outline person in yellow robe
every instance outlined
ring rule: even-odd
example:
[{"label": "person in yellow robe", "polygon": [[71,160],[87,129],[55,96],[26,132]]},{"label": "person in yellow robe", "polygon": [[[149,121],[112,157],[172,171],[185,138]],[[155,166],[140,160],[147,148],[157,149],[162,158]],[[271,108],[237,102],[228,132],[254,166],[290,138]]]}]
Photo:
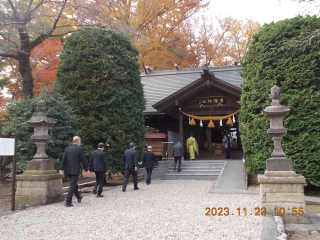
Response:
[{"label": "person in yellow robe", "polygon": [[186,142],[187,147],[187,151],[190,155],[190,160],[194,160],[195,158],[195,154],[199,155],[198,154],[198,145],[196,139],[194,138],[192,133],[190,133],[190,137],[187,140],[187,144]]}]

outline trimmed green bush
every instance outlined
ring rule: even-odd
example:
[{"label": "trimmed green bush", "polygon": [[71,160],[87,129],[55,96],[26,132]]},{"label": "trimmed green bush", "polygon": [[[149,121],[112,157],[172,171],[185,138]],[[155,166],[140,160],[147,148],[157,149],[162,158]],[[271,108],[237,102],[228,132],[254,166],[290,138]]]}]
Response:
[{"label": "trimmed green bush", "polygon": [[246,153],[246,164],[248,173],[263,173],[266,168],[266,159],[270,158],[273,150],[273,140],[267,133],[269,126],[270,120],[262,115],[263,109],[271,104],[271,100],[268,95],[272,86],[276,84],[280,87],[282,95],[280,102],[292,110],[289,117],[284,118],[284,126],[288,129],[288,133],[283,138],[282,145],[287,157],[292,159],[294,171],[306,177],[308,183],[316,186],[320,186],[320,100],[320,42],[319,37],[312,39],[310,43],[297,44],[311,32],[320,28],[320,19],[315,16],[298,17],[264,25],[253,37],[243,63],[243,75],[244,80],[242,87],[240,120],[244,127],[241,133],[243,148]]},{"label": "trimmed green bush", "polygon": [[138,153],[144,146],[145,136],[144,117],[143,112],[145,108],[145,101],[140,77],[139,66],[137,62],[138,51],[132,46],[128,38],[121,34],[109,31],[93,30],[80,31],[72,34],[66,39],[63,50],[60,56],[61,60],[57,74],[58,78],[57,81],[66,97],[77,115],[77,119],[75,123],[75,128],[79,131],[79,135],[83,141],[83,146],[88,160],[91,152],[97,148],[97,143],[109,141],[110,147],[106,147],[108,164],[112,169],[112,171],[122,171],[124,166],[123,159],[123,151],[127,149],[130,142],[135,142]]}]

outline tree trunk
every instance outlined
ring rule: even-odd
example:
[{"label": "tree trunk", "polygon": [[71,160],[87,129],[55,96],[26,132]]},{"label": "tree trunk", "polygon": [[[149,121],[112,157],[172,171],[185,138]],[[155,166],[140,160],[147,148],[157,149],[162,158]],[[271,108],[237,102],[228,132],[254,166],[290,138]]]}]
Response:
[{"label": "tree trunk", "polygon": [[18,54],[19,71],[21,75],[22,81],[22,91],[23,97],[28,98],[33,98],[33,92],[34,80],[32,74],[32,70],[30,66],[30,59],[29,59],[31,51],[30,44],[30,42],[28,34],[24,32],[20,32],[21,48]]}]

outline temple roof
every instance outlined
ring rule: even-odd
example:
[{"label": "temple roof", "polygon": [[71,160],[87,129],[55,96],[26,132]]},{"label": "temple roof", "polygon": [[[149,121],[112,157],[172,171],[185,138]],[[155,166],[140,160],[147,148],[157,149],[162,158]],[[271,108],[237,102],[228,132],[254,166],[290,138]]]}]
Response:
[{"label": "temple roof", "polygon": [[[141,74],[141,81],[143,85],[146,102],[146,113],[157,113],[157,110],[151,106],[157,103],[178,91],[201,78],[202,73],[203,74],[205,69],[201,68],[193,68],[191,69],[167,70],[148,72],[147,76],[143,71]],[[236,88],[240,88],[243,81],[243,79],[240,75],[241,69],[242,71],[242,66],[236,65],[238,66],[232,65],[234,66],[213,67],[209,67],[208,70],[213,73],[215,77],[224,82],[228,85],[232,85],[236,87]]]}]

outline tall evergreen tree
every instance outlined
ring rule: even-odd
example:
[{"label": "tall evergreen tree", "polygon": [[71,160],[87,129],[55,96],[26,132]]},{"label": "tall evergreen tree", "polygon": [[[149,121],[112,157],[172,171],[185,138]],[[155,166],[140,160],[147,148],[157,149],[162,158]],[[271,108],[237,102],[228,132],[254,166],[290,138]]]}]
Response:
[{"label": "tall evergreen tree", "polygon": [[98,143],[109,141],[110,148],[107,148],[107,160],[113,171],[119,171],[123,170],[123,151],[128,148],[128,144],[133,141],[136,145],[138,152],[144,147],[144,138],[145,132],[143,112],[145,108],[145,101],[140,77],[139,66],[137,62],[138,51],[133,47],[127,37],[118,33],[110,31],[92,30],[85,30],[74,33],[67,38],[61,56],[61,60],[57,74],[58,78],[57,81],[78,116],[74,126],[79,130],[79,135],[83,140],[85,152],[88,158],[91,151],[96,149]]},{"label": "tall evergreen tree", "polygon": [[320,127],[320,42],[320,38],[314,38],[310,43],[302,42],[307,33],[320,28],[320,19],[315,16],[298,17],[264,25],[255,35],[245,56],[243,74],[244,80],[242,87],[240,120],[244,126],[241,136],[244,150],[246,154],[247,168],[248,173],[263,173],[266,167],[266,159],[270,158],[273,147],[272,137],[267,134],[270,120],[262,115],[262,110],[270,105],[271,99],[267,96],[272,86],[277,84],[283,94],[280,100],[282,104],[287,105],[291,110],[290,116],[284,119],[284,126],[289,130],[281,142],[287,157],[293,159],[293,167],[296,172],[304,176],[309,184],[320,186],[320,137],[319,133]]}]

